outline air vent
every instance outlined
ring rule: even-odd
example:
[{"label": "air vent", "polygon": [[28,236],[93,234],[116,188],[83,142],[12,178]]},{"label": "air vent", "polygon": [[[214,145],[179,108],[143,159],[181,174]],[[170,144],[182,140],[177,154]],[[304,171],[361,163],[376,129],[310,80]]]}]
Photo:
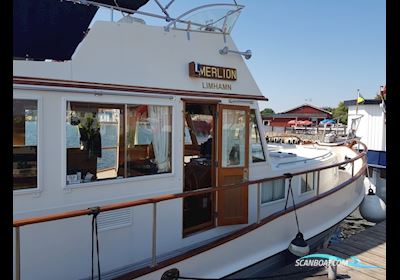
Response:
[{"label": "air vent", "polygon": [[133,225],[132,208],[126,208],[124,209],[120,209],[112,211],[104,212],[100,213],[97,220],[98,224],[98,231],[102,231],[120,228],[129,226]]}]

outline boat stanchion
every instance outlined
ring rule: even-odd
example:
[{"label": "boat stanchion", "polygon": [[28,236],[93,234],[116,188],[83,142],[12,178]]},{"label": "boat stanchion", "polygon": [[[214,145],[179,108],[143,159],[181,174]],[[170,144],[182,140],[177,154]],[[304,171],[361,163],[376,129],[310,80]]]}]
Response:
[{"label": "boat stanchion", "polygon": [[301,257],[306,255],[310,252],[310,248],[308,244],[304,239],[304,237],[300,230],[299,225],[294,197],[291,183],[293,175],[290,173],[285,173],[284,176],[289,180],[289,184],[286,201],[285,205],[285,209],[286,211],[289,194],[289,191],[292,197],[292,201],[295,215],[298,232],[295,237],[291,242],[288,247],[289,251],[296,256]]},{"label": "boat stanchion", "polygon": [[16,265],[16,280],[20,280],[21,271],[20,260],[20,227],[16,227],[15,229],[16,233],[16,247],[15,245],[16,251],[15,257]]},{"label": "boat stanchion", "polygon": [[337,265],[333,264],[330,264],[327,269],[328,271],[328,279],[332,280],[336,280],[337,278]]},{"label": "boat stanchion", "polygon": [[151,266],[154,267],[157,265],[157,204],[155,203],[153,203],[153,216],[152,235],[152,262]]},{"label": "boat stanchion", "polygon": [[179,278],[180,274],[178,269],[174,268],[171,269],[164,272],[160,280],[177,280]]}]

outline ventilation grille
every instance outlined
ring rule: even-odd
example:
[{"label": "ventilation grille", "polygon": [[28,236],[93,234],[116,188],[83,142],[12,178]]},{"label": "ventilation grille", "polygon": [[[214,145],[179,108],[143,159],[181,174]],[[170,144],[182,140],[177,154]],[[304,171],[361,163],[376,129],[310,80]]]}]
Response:
[{"label": "ventilation grille", "polygon": [[98,231],[102,231],[120,228],[130,226],[133,224],[132,209],[133,208],[127,208],[125,209],[121,209],[105,212],[100,213],[97,220],[98,226]]}]

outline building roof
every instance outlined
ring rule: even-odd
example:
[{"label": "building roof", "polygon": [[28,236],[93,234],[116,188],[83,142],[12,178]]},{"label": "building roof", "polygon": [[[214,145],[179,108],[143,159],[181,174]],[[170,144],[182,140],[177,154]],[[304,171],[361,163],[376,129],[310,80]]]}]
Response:
[{"label": "building roof", "polygon": [[[382,103],[382,101],[381,100],[373,99],[365,99],[364,102],[359,104],[360,105],[377,105]],[[352,106],[357,106],[355,98],[354,100],[348,100],[344,101],[344,105],[347,107]]]},{"label": "building roof", "polygon": [[265,116],[263,116],[263,119],[268,118],[289,118],[293,119],[298,118],[311,118],[309,117],[318,118],[326,118],[326,113],[324,114],[318,114],[300,113],[287,114],[285,113],[279,113],[277,114],[272,114]]},{"label": "building roof", "polygon": [[302,107],[310,107],[320,111],[324,113],[331,114],[333,113],[330,112],[325,110],[309,104],[306,103],[302,105],[296,107],[280,113],[280,114],[284,114],[291,111],[295,110]]}]

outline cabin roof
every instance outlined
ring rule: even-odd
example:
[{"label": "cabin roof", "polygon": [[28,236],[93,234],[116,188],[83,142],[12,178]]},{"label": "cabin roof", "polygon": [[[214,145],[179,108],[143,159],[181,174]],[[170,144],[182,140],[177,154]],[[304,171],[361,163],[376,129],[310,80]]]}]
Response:
[{"label": "cabin roof", "polygon": [[[161,27],[148,25],[136,22],[116,22],[96,21],[90,30],[78,47],[70,61],[59,62],[14,60],[14,76],[23,77],[51,79],[130,86],[169,89],[234,95],[249,96],[249,100],[255,97],[267,100],[262,94],[241,55],[231,53],[223,55],[218,51],[227,45],[232,51],[237,49],[230,35],[225,35],[226,44],[224,41],[224,35],[208,32],[187,32],[183,30],[174,30],[166,31]],[[237,69],[237,80],[228,80],[193,77],[189,76],[189,66],[191,62],[207,65]]]},{"label": "cabin roof", "polygon": [[322,112],[322,113],[332,115],[332,113],[328,111],[317,107],[310,104],[304,103],[306,104],[303,104],[294,108],[288,110],[280,113],[281,114],[285,114],[293,112],[294,114],[294,111],[298,111],[297,110],[302,108],[307,107],[314,109],[314,110]]}]

